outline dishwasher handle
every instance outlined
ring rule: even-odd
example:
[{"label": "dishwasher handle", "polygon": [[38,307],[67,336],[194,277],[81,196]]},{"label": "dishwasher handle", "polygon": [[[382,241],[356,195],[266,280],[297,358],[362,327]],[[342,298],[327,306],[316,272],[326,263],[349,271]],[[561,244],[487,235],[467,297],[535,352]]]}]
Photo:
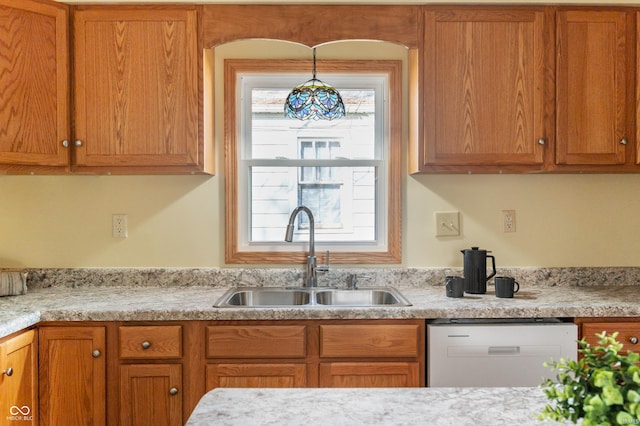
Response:
[{"label": "dishwasher handle", "polygon": [[489,346],[488,349],[488,355],[519,355],[520,353],[520,346]]}]

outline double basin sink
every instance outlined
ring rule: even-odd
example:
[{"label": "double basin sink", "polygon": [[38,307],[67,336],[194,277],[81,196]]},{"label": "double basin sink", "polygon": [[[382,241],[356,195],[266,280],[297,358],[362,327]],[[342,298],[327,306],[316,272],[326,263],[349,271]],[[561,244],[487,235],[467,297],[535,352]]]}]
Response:
[{"label": "double basin sink", "polygon": [[392,287],[361,288],[355,289],[341,289],[317,287],[313,288],[245,287],[231,288],[215,303],[214,307],[237,307],[269,308],[286,307],[334,307],[339,306],[343,307],[410,306],[412,305],[399,291]]}]

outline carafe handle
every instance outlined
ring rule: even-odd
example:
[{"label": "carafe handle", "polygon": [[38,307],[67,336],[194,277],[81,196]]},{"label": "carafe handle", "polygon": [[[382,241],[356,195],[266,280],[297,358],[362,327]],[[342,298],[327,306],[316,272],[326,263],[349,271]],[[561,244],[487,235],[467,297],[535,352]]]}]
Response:
[{"label": "carafe handle", "polygon": [[486,277],[487,281],[491,278],[495,276],[496,274],[495,257],[492,255],[487,255],[486,257],[491,259],[492,267],[492,273]]}]

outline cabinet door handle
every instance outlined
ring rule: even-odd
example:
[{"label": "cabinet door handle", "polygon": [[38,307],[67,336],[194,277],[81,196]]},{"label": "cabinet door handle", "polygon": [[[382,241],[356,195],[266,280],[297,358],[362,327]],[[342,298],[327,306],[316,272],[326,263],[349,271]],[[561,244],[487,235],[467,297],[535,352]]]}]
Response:
[{"label": "cabinet door handle", "polygon": [[5,370],[2,371],[2,374],[8,376],[8,377],[12,376],[14,371],[13,368],[10,367]]},{"label": "cabinet door handle", "polygon": [[627,138],[623,137],[620,141],[620,144],[625,145],[627,145],[628,141]]},{"label": "cabinet door handle", "polygon": [[96,349],[97,350],[93,350],[92,355],[95,358],[99,358],[101,355],[101,351]]},{"label": "cabinet door handle", "polygon": [[638,343],[638,337],[634,336],[633,336],[629,338],[629,342],[634,345]]},{"label": "cabinet door handle", "polygon": [[66,148],[68,148],[70,145],[69,140],[66,139],[62,141],[62,146]]},{"label": "cabinet door handle", "polygon": [[538,140],[538,144],[540,145],[544,145],[546,144],[546,140],[543,138],[539,138]]},{"label": "cabinet door handle", "polygon": [[76,141],[75,139],[74,145],[77,147],[81,147],[82,145],[82,140],[78,139]]},{"label": "cabinet door handle", "polygon": [[148,341],[143,341],[141,345],[144,350],[149,349],[151,347],[151,343]]},{"label": "cabinet door handle", "polygon": [[174,396],[178,394],[178,389],[174,387],[170,389],[169,392],[170,395]]}]

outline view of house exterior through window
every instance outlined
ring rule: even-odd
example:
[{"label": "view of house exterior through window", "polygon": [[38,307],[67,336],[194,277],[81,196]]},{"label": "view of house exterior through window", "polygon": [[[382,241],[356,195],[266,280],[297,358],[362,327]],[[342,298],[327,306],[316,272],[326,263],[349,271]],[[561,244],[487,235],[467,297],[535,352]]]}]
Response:
[{"label": "view of house exterior through window", "polygon": [[[346,107],[346,117],[332,121],[316,120],[299,121],[284,116],[283,105],[292,85],[279,88],[269,84],[269,78],[256,78],[243,83],[242,106],[244,114],[239,173],[246,173],[248,191],[248,243],[282,242],[290,213],[299,204],[310,208],[314,215],[317,242],[356,243],[375,243],[378,238],[382,219],[379,214],[387,186],[376,177],[386,175],[382,105],[383,96],[380,81],[365,87],[349,88],[353,80],[340,80],[347,88],[338,87]],[[308,236],[308,217],[303,214],[298,216],[296,226],[297,239],[307,240]]]}]

